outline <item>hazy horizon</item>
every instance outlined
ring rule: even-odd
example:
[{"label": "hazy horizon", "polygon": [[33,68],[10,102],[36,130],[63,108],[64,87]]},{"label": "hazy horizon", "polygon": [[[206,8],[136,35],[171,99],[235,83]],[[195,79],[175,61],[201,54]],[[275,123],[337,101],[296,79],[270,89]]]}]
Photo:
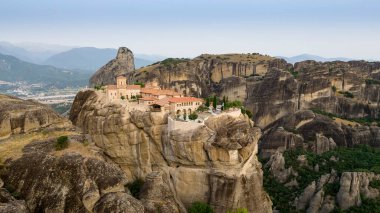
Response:
[{"label": "hazy horizon", "polygon": [[113,0],[109,1],[91,1],[26,0],[21,3],[16,1],[4,1],[0,10],[0,26],[2,30],[0,41],[5,41],[13,43],[30,42],[80,47],[115,48],[126,46],[136,53],[161,55],[171,57],[194,57],[203,53],[246,53],[257,52],[274,56],[293,56],[306,53],[330,58],[337,57],[343,57],[357,59],[380,60],[380,14],[376,11],[380,10],[380,3],[373,0],[320,1],[304,0],[257,1],[237,0],[186,1],[182,0],[130,1]]}]

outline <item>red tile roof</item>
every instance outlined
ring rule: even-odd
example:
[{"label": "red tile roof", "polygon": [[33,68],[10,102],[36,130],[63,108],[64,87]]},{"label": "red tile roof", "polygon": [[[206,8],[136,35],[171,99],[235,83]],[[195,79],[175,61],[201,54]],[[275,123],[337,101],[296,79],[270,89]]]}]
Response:
[{"label": "red tile roof", "polygon": [[116,90],[117,88],[117,86],[115,85],[106,85],[106,88],[109,90]]},{"label": "red tile roof", "polygon": [[168,104],[169,104],[169,99],[171,98],[167,97],[165,98],[163,98],[154,102],[152,105],[155,104],[162,106],[164,106]]},{"label": "red tile roof", "polygon": [[126,87],[127,91],[128,89],[133,90],[137,90],[141,88],[141,86],[139,85],[127,85]]},{"label": "red tile roof", "polygon": [[203,102],[203,100],[198,98],[192,97],[172,97],[174,98],[170,98],[168,101],[171,103],[176,103],[191,102]]},{"label": "red tile roof", "polygon": [[161,95],[176,96],[180,96],[181,94],[173,90],[169,90],[167,89],[163,90],[157,89],[146,88],[142,88],[141,91],[141,93],[144,93],[156,95]]},{"label": "red tile roof", "polygon": [[123,85],[118,87],[117,85],[106,85],[107,89],[110,90],[123,89],[132,90],[136,90],[141,88],[141,86],[139,85]]},{"label": "red tile roof", "polygon": [[139,98],[139,100],[148,101],[156,101],[157,99],[158,98],[150,97],[142,97],[144,98]]}]

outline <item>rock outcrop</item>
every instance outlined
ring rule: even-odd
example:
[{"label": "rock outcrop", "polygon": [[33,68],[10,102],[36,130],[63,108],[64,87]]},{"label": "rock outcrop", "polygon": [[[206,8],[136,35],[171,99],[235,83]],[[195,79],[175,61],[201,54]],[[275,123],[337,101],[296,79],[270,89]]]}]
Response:
[{"label": "rock outcrop", "polygon": [[169,179],[169,175],[165,173],[159,171],[150,173],[146,176],[144,184],[139,195],[139,198],[142,202],[145,207],[145,213],[154,213],[158,210],[163,213],[167,213],[186,212],[186,209],[178,199]]},{"label": "rock outcrop", "polygon": [[[11,195],[6,189],[2,188],[0,183],[0,212],[3,213],[26,213],[28,212],[24,200],[18,200]],[[0,181],[1,183],[1,178]]]},{"label": "rock outcrop", "polygon": [[[6,168],[1,177],[7,186],[15,190],[20,197],[25,200],[25,205],[30,212],[111,212],[143,212],[144,208],[141,202],[131,196],[124,186],[127,181],[124,173],[116,166],[106,162],[96,155],[83,155],[78,152],[65,152],[67,151],[56,152],[52,141],[43,141],[29,144],[25,147],[23,157],[6,163]],[[10,204],[14,203],[11,198],[8,198]]]},{"label": "rock outcrop", "polygon": [[33,131],[37,131],[47,127],[55,128],[61,128],[68,127],[69,125],[68,121],[60,116],[48,107],[35,101],[31,100],[23,100],[15,97],[4,95],[0,95],[0,139],[8,137],[13,134],[27,133]]},{"label": "rock outcrop", "polygon": [[226,54],[222,55],[202,55],[191,60],[177,59],[166,60],[140,69],[127,75],[131,81],[154,82],[165,88],[172,88],[184,94],[200,97],[207,97],[214,94],[227,97],[231,100],[239,100],[244,102],[246,108],[253,112],[253,118],[257,126],[264,128],[283,116],[293,113],[298,110],[315,108],[349,118],[360,118],[364,117],[379,118],[380,88],[379,62],[352,61],[348,62],[323,62],[307,61],[296,63],[294,66],[283,60],[257,54]]},{"label": "rock outcrop", "polygon": [[265,158],[267,158],[277,151],[283,151],[289,149],[294,149],[299,148],[309,150],[319,154],[333,149],[337,146],[352,147],[358,144],[364,144],[376,147],[380,147],[380,127],[376,126],[367,126],[341,119],[335,119],[322,115],[314,113],[309,110],[299,110],[292,114],[278,119],[269,126],[263,130],[264,134],[260,140],[260,155]]},{"label": "rock outcrop", "polygon": [[374,180],[380,180],[380,175],[376,175],[372,173],[362,172],[344,172],[341,177],[340,182],[340,187],[339,191],[337,195],[337,201],[341,209],[345,210],[353,206],[360,206],[363,198],[374,198],[378,197],[380,192],[379,189],[376,189],[369,186],[369,183]]},{"label": "rock outcrop", "polygon": [[[189,207],[193,202],[198,201],[206,202],[213,206],[216,212],[223,212],[240,207],[246,208],[250,211],[261,212],[271,212],[271,202],[264,190],[262,185],[263,181],[261,166],[257,159],[257,143],[261,133],[259,128],[254,127],[253,123],[248,117],[241,114],[240,110],[208,118],[204,124],[186,123],[172,119],[165,112],[149,112],[133,111],[129,113],[122,105],[105,103],[105,98],[101,92],[79,92],[73,105],[71,117],[74,123],[90,136],[92,141],[103,150],[106,156],[121,167],[129,179],[148,178],[152,177],[151,172],[164,172],[167,177],[162,179],[166,183],[160,186],[161,190],[172,191],[175,195],[168,193],[170,204],[167,208],[178,208],[181,212],[181,206]],[[154,196],[146,195],[144,202],[151,211],[158,205]],[[82,102],[84,96],[88,97],[84,104],[76,104],[77,101]],[[153,182],[162,180],[157,177]]]},{"label": "rock outcrop", "polygon": [[264,76],[272,67],[283,68],[285,69],[288,65],[285,60],[275,58],[254,53],[252,54],[232,54],[214,55],[204,54],[192,59],[167,59],[163,61],[137,70],[127,75],[131,82],[136,81],[144,82],[148,83],[155,82],[164,88],[172,88],[183,94],[199,97],[206,97],[215,93],[221,96],[229,97],[230,100],[239,100],[244,101],[247,97],[246,93],[247,89],[247,80],[250,78],[256,78],[259,76]]},{"label": "rock outcrop", "polygon": [[277,152],[271,156],[269,160],[265,166],[269,168],[269,171],[271,174],[277,181],[281,183],[286,183],[288,180],[289,182],[289,177],[293,176],[297,176],[296,172],[291,168],[293,167],[287,168],[285,168],[285,160],[281,152]]},{"label": "rock outcrop", "polygon": [[131,50],[125,47],[120,47],[117,54],[116,58],[112,60],[102,67],[90,78],[90,82],[89,83],[91,87],[96,86],[94,85],[99,85],[116,84],[115,79],[117,76],[125,74],[134,70],[135,68],[134,62],[134,58],[133,54]]},{"label": "rock outcrop", "polygon": [[335,198],[325,193],[325,188],[326,184],[331,184],[335,182],[337,178],[337,174],[332,170],[331,174],[327,174],[323,175],[316,181],[314,181],[306,187],[300,196],[295,199],[294,204],[297,210],[306,210],[306,212],[314,213],[321,212],[331,212],[335,207]]}]

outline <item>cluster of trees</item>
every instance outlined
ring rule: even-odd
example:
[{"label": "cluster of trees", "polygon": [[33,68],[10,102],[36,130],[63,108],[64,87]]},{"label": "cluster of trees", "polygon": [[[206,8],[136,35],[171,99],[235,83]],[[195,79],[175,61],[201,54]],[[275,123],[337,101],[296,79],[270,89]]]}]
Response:
[{"label": "cluster of trees", "polygon": [[[270,175],[269,168],[264,168],[264,186],[274,205],[280,212],[294,212],[294,206],[288,201],[292,201],[303,192],[303,191],[312,181],[316,181],[323,175],[331,172],[332,168],[336,171],[339,177],[344,172],[353,172],[357,171],[366,172],[372,172],[376,174],[380,174],[380,150],[366,145],[358,145],[352,148],[340,147],[329,151],[319,155],[315,153],[301,149],[293,150],[288,150],[283,153],[285,160],[285,167],[288,168],[292,167],[299,175],[295,178],[299,185],[299,187],[295,188],[287,187],[283,184],[278,182]],[[354,206],[346,212],[367,212],[360,209],[380,209],[380,198],[376,199],[370,199],[365,198],[360,208]],[[340,187],[338,179],[337,181],[324,185],[324,193],[335,197],[338,192]],[[307,158],[309,166],[301,166],[297,160],[299,155],[305,155]],[[370,181],[370,186],[374,188],[380,188],[380,181]],[[320,170],[314,171],[313,167],[318,164]],[[336,161],[337,162],[329,160],[333,157],[340,160]],[[260,159],[263,165],[268,161],[266,160]],[[340,212],[340,210],[336,208],[336,212]]]}]

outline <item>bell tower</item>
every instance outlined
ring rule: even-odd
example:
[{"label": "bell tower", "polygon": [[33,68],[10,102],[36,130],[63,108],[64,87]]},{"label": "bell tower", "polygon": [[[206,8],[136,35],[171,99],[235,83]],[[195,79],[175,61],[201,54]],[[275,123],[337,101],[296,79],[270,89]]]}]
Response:
[{"label": "bell tower", "polygon": [[116,78],[117,88],[121,88],[126,86],[127,84],[127,78],[124,76],[117,76]]}]

